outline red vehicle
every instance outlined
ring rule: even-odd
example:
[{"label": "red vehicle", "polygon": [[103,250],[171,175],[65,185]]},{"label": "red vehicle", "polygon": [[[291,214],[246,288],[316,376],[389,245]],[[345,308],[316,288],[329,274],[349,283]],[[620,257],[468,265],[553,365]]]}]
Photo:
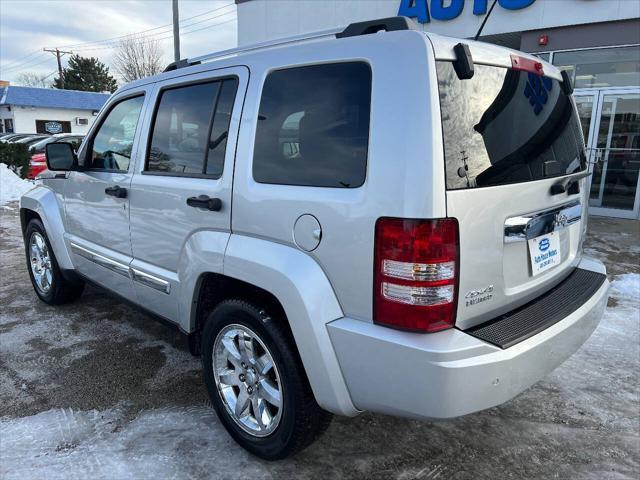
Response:
[{"label": "red vehicle", "polygon": [[66,142],[71,143],[76,150],[80,145],[84,136],[76,134],[59,134],[46,138],[31,146],[30,150],[33,154],[30,160],[29,166],[29,170],[26,177],[33,180],[42,172],[47,169],[44,150],[47,143]]},{"label": "red vehicle", "polygon": [[46,161],[44,153],[38,153],[31,156],[29,164],[29,169],[27,174],[27,178],[32,180],[35,179],[38,174],[47,169]]}]

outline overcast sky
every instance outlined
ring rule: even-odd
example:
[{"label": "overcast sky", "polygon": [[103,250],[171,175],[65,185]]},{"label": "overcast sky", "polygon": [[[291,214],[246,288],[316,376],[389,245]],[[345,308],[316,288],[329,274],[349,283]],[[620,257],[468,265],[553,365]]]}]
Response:
[{"label": "overcast sky", "polygon": [[[26,71],[44,74],[56,73],[48,78],[52,80],[57,75],[57,66],[54,54],[42,52],[43,47],[62,47],[84,56],[94,56],[110,66],[113,47],[118,41],[113,38],[139,32],[147,38],[158,39],[164,52],[166,64],[173,60],[172,24],[172,0],[0,0],[0,79],[14,81],[20,73]],[[181,27],[181,57],[191,57],[236,46],[236,9],[234,0],[179,0]],[[68,55],[62,60],[65,67]]]}]

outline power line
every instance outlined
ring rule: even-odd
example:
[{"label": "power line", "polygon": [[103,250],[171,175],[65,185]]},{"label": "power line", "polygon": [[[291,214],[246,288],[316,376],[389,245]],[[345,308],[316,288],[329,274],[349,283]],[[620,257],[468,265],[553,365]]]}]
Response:
[{"label": "power line", "polygon": [[[185,32],[181,32],[181,36],[183,36],[217,26],[229,23],[238,19],[235,16],[227,20],[203,27]],[[86,52],[100,50],[109,50],[115,48],[117,48],[117,44],[113,45],[93,47],[89,47],[81,49],[74,49],[74,52]],[[166,36],[157,38],[153,37],[153,38],[140,39],[138,43],[148,43],[156,41],[161,41],[173,38],[172,34]]]},{"label": "power line", "polygon": [[[113,42],[95,47],[89,46],[76,48],[72,49],[77,52],[80,51],[90,51],[102,49],[107,49],[119,46],[119,41],[117,42]],[[135,36],[135,34],[131,34],[128,36],[143,42],[148,41],[157,40],[156,35],[165,35],[171,32],[171,28],[169,30],[158,32],[154,34],[146,36]],[[234,14],[236,12],[230,11],[205,19],[186,25],[180,26],[183,28],[188,28],[223,17],[230,14]],[[185,34],[190,32],[188,29]],[[232,20],[236,19],[235,15]],[[210,25],[215,27],[216,24]],[[167,38],[166,36],[161,38]]]},{"label": "power line", "polygon": [[21,68],[26,65],[35,62],[47,56],[47,55],[40,51],[40,55],[39,55],[28,60],[22,62],[16,63],[8,67],[3,67],[3,70],[12,70]]},{"label": "power line", "polygon": [[[19,69],[33,68],[47,62],[51,60],[51,58],[47,55],[43,55],[43,56],[39,58],[35,58],[31,61],[27,62],[27,64],[21,65],[7,69],[2,69],[5,74],[7,70],[11,70],[13,74],[16,69],[21,70]],[[48,57],[46,59],[37,63],[32,63],[32,61],[41,60],[39,59],[46,57]]]},{"label": "power line", "polygon": [[[57,49],[66,48],[76,45],[81,48],[73,49],[79,51],[88,51],[112,49],[118,45],[118,40],[130,37],[139,38],[140,42],[163,41],[173,37],[174,36],[166,34],[171,31],[172,24],[167,24],[142,31],[92,42],[80,43],[57,48]],[[12,62],[7,66],[2,68],[3,73],[9,71],[13,74],[17,70],[22,70],[39,66],[49,61],[46,54],[39,50],[28,54],[20,60]],[[235,14],[235,11],[228,11],[211,17],[192,22],[182,26],[186,28],[212,21],[230,14]],[[238,18],[234,15],[234,17],[227,20],[209,25],[196,29],[181,32],[181,36],[190,34],[235,21]],[[184,19],[180,21],[181,24],[186,23],[193,19],[202,17],[234,5],[234,3],[231,3]],[[150,35],[142,35],[141,38],[135,36],[145,33],[163,29]],[[93,48],[89,45],[101,45]],[[157,38],[156,36],[166,35]]]},{"label": "power line", "polygon": [[[114,42],[124,38],[143,34],[149,32],[170,27],[172,28],[173,24],[171,23],[149,29],[124,35],[90,42],[86,42],[61,46],[56,48],[71,48],[104,43]],[[182,20],[181,23],[196,18],[218,11],[233,5],[235,3],[230,3],[225,5]],[[160,32],[157,34],[163,34],[168,32]]]},{"label": "power line", "polygon": [[42,54],[42,50],[37,50],[35,51],[30,53],[26,55],[19,60],[15,60],[15,61],[9,63],[6,68],[13,68],[15,65],[20,64],[26,61],[26,59],[34,55],[41,54]]},{"label": "power line", "polygon": [[56,56],[59,75],[59,80],[61,87],[59,88],[64,89],[64,73],[61,62],[61,57],[67,54],[74,54],[70,51],[62,51],[57,48],[55,49],[48,49],[44,48],[42,51],[52,53]]}]

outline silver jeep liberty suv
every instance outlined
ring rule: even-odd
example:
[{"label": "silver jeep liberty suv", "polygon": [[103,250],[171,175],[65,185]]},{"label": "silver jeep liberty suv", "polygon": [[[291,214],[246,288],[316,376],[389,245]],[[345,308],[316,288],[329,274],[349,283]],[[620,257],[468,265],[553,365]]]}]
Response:
[{"label": "silver jeep liberty suv", "polygon": [[467,414],[508,401],[558,366],[588,339],[604,313],[609,288],[603,264],[581,253],[587,222],[588,181],[583,139],[568,77],[534,56],[492,45],[419,32],[406,17],[352,24],[344,30],[286,39],[173,63],[164,73],[123,86],[108,100],[76,154],[68,143],[47,144],[48,171],[40,184],[21,198],[20,210],[29,270],[36,294],[46,303],[59,304],[75,300],[89,281],[178,326],[188,337],[191,351],[201,355],[206,386],[221,422],[240,445],[264,459],[279,459],[300,451],[326,430],[332,414],[352,416],[365,411],[422,419],[443,419]]}]

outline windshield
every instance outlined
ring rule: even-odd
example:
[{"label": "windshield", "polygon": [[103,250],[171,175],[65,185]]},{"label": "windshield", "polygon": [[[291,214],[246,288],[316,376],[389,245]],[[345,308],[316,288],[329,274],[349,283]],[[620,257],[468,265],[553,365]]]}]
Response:
[{"label": "windshield", "polygon": [[478,188],[532,181],[575,173],[586,168],[583,139],[579,121],[571,97],[563,92],[558,81],[526,72],[492,66],[476,65],[474,76],[470,79],[459,80],[451,62],[439,61],[437,67],[445,154],[447,189]]}]

